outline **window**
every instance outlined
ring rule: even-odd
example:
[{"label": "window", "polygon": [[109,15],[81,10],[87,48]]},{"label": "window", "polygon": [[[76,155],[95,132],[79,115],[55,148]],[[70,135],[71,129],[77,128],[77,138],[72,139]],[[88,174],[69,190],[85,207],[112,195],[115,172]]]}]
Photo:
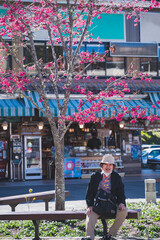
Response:
[{"label": "window", "polygon": [[[54,46],[54,50],[55,50],[56,57],[58,60],[58,64],[59,70],[63,70],[64,67],[63,62],[63,50],[61,46]],[[48,45],[46,47],[46,62],[52,62],[54,61],[53,58],[51,47],[52,46]]]},{"label": "window", "polygon": [[103,59],[103,62],[101,62],[97,61],[93,63],[90,65],[89,66],[87,69],[87,75],[98,76],[96,75],[101,76],[105,76],[105,62]]},{"label": "window", "polygon": [[107,57],[106,60],[106,75],[109,76],[123,76],[125,73],[125,69],[124,58],[122,57]]},{"label": "window", "polygon": [[[43,59],[41,60],[45,61],[45,45],[43,41],[43,43],[41,42],[37,43],[39,42],[35,43],[35,47],[38,59]],[[26,64],[32,65],[33,64],[33,60],[31,55],[30,52],[31,48],[29,44],[26,45],[28,46],[24,49],[25,63]]]},{"label": "window", "polygon": [[[52,62],[53,60],[52,52],[51,47],[52,46],[48,45],[46,47],[46,62]],[[61,58],[63,55],[63,50],[61,46],[54,46],[54,48],[56,55],[57,58]]]},{"label": "window", "polygon": [[105,61],[104,57],[105,51],[105,46],[104,44],[100,44],[94,43],[96,44],[87,44],[86,47],[86,51],[90,53],[93,57],[93,63],[89,64],[88,62],[89,66],[87,68],[87,72],[86,70],[87,75],[95,76],[99,75],[97,76],[105,76],[106,72],[105,74]]},{"label": "window", "polygon": [[153,151],[149,154],[149,158],[153,158],[157,157],[160,153],[160,151],[159,150],[155,150]]},{"label": "window", "polygon": [[140,71],[144,73],[146,73],[152,76],[157,76],[158,68],[157,70],[158,65],[157,58],[141,58],[140,61]]},{"label": "window", "polygon": [[[51,47],[50,45],[46,45],[46,43],[44,42],[35,42],[35,46],[38,59],[42,59],[44,63],[51,62],[53,62],[53,58],[52,54]],[[63,51],[61,46],[54,46],[55,52],[56,53],[56,57],[59,58],[58,61],[58,65],[61,70],[63,67]],[[33,64],[33,60],[29,50],[30,50],[30,46],[28,45],[27,44],[27,48],[24,49],[25,63],[26,65],[27,63],[29,67],[30,66]],[[30,71],[30,72],[34,73],[36,71],[34,70]]]}]

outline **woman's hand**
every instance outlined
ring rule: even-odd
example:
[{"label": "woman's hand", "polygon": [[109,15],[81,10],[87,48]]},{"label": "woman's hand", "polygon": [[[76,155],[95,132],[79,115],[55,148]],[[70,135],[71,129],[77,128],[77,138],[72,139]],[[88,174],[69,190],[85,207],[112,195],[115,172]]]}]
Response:
[{"label": "woman's hand", "polygon": [[87,213],[85,214],[90,215],[93,211],[93,207],[91,205],[89,208],[88,206]]},{"label": "woman's hand", "polygon": [[122,203],[120,203],[118,207],[120,210],[125,210],[126,208],[124,204]]}]

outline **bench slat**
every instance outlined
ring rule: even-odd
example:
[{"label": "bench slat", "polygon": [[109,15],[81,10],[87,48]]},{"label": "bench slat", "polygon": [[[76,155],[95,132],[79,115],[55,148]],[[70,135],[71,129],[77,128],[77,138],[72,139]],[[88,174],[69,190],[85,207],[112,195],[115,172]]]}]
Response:
[{"label": "bench slat", "polygon": [[[40,192],[34,193],[24,194],[12,196],[5,197],[1,197],[0,200],[0,205],[4,205],[12,203],[26,202],[27,200],[29,201],[33,201],[34,197],[36,201],[37,200],[47,200],[49,198],[55,198],[55,190],[51,190],[51,191]],[[65,196],[68,196],[69,195],[69,191],[65,191]]]},{"label": "bench slat", "polygon": [[[78,219],[82,220],[86,218],[86,211],[55,211],[47,212],[49,211],[45,211],[43,212],[17,212],[1,213],[0,216],[0,220],[50,220],[57,221],[71,219]],[[127,219],[131,218],[136,219],[138,219],[140,215],[141,211],[140,209],[136,210],[128,210],[128,214]]]},{"label": "bench slat", "polygon": [[70,219],[84,219],[86,218],[86,214],[85,210],[84,212],[62,211],[58,211],[50,212],[47,211],[43,212],[20,212],[8,213],[0,214],[0,220],[51,220],[56,221]]}]

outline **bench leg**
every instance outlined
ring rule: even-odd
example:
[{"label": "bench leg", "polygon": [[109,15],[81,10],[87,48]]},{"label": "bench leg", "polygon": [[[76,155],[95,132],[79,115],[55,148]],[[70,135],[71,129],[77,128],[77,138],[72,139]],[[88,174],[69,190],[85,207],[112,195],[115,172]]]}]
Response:
[{"label": "bench leg", "polygon": [[46,200],[45,203],[45,211],[48,211],[49,208],[48,207],[49,201]]},{"label": "bench leg", "polygon": [[101,219],[103,226],[103,230],[104,238],[107,234],[107,223],[105,219],[101,218]]},{"label": "bench leg", "polygon": [[15,207],[19,204],[10,204],[11,209],[14,213],[15,211]]},{"label": "bench leg", "polygon": [[32,220],[35,227],[35,238],[32,240],[40,240],[39,235],[39,226],[40,220]]}]

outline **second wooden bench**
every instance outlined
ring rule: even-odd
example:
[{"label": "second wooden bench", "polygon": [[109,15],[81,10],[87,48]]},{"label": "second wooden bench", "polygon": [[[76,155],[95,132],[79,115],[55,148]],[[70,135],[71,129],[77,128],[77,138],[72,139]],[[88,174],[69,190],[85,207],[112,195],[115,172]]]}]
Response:
[{"label": "second wooden bench", "polygon": [[[11,196],[5,197],[1,197],[0,200],[0,205],[8,205],[10,206],[12,211],[15,211],[15,207],[20,203],[24,203],[24,202],[28,203],[30,202],[34,202],[38,200],[43,200],[45,203],[45,211],[48,211],[49,207],[49,201],[51,201],[54,197],[55,199],[55,190],[50,190],[52,191],[48,191],[33,193],[26,194]],[[69,191],[65,191],[65,196],[67,196],[69,195]]]}]

